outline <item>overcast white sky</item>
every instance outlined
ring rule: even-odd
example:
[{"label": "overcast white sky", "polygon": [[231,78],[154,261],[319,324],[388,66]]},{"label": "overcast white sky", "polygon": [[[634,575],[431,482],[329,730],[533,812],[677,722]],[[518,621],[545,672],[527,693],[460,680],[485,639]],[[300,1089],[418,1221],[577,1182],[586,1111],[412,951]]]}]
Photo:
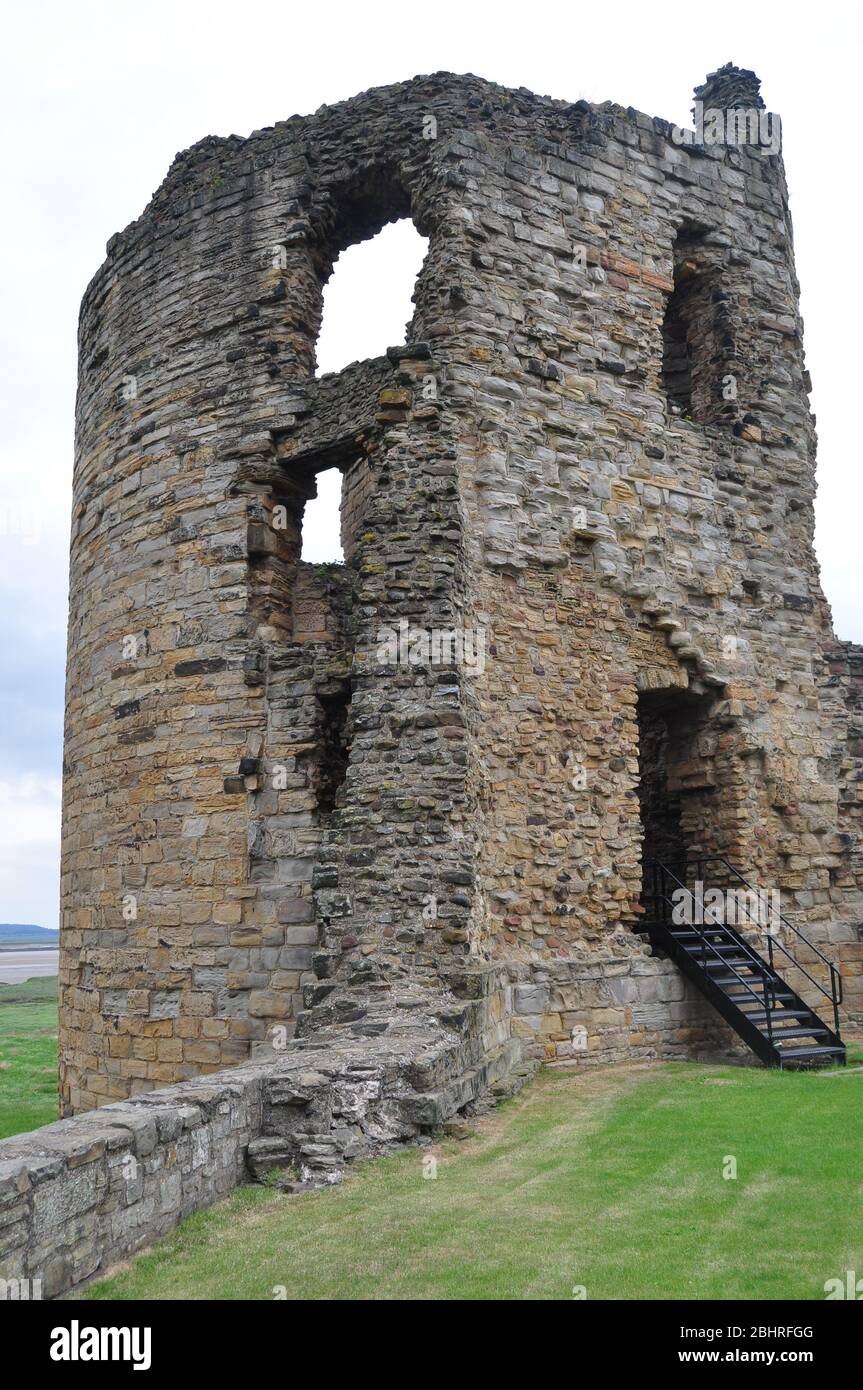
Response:
[{"label": "overcast white sky", "polygon": [[[860,23],[854,3],[729,5],[589,5],[553,0],[527,10],[497,3],[340,3],[303,7],[263,0],[223,1],[32,0],[4,8],[0,81],[4,137],[4,213],[1,221],[0,538],[0,922],[57,923],[58,847],[67,553],[79,301],[111,235],[139,215],[178,151],[208,134],[241,134],[375,86],[446,68],[568,99],[613,100],[688,126],[693,86],[726,60],[758,71],[767,106],[781,115],[820,445],[817,546],[839,636],[863,641],[860,604],[863,549],[858,534],[861,493],[857,428],[860,302],[858,131]],[[416,239],[395,228],[377,260],[359,265],[327,338],[325,365],[333,368],[402,340],[417,253]]]}]

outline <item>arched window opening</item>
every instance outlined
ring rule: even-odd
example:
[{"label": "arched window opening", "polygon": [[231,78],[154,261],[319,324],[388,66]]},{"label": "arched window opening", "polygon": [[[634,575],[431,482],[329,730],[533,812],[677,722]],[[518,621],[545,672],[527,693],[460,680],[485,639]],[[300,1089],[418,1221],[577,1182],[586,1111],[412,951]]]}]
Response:
[{"label": "arched window opening", "polygon": [[406,328],[413,316],[413,292],[428,246],[428,239],[420,236],[410,219],[406,218],[387,224],[372,238],[350,246],[339,255],[332,274],[324,288],[322,326],[317,346],[317,375],[341,370],[350,363],[382,355],[388,347],[404,344]]},{"label": "arched window opening", "polygon": [[316,496],[307,501],[303,513],[301,527],[301,561],[316,564],[345,562],[341,534],[342,473],[339,468],[333,467],[318,474],[315,480],[317,488]]}]

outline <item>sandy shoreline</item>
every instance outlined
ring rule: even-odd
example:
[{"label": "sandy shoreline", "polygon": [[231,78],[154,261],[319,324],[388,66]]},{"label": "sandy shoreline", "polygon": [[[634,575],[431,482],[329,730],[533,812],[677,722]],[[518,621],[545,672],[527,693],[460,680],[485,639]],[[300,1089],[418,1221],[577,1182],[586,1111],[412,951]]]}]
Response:
[{"label": "sandy shoreline", "polygon": [[59,965],[59,953],[56,947],[23,947],[15,949],[0,949],[0,983],[18,983],[35,976],[50,976],[58,973]]}]

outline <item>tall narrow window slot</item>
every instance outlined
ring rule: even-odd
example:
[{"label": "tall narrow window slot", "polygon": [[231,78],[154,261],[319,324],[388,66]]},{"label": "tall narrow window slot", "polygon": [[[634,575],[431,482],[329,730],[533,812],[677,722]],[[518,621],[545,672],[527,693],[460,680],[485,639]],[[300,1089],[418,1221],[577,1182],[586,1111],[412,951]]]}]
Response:
[{"label": "tall narrow window slot", "polygon": [[669,405],[685,417],[691,417],[692,407],[692,386],[690,354],[686,325],[682,312],[682,289],[676,286],[668,301],[663,327],[663,353],[662,372],[663,386]]},{"label": "tall narrow window slot", "polygon": [[315,780],[318,812],[328,819],[341,803],[341,792],[345,782],[350,754],[350,706],[351,692],[348,682],[339,682],[327,690],[318,691],[316,698],[319,722],[319,755]]},{"label": "tall narrow window slot", "polygon": [[733,303],[723,284],[723,251],[720,245],[712,245],[708,229],[685,224],[678,232],[673,251],[673,288],[667,300],[662,329],[662,384],[671,413],[703,424],[736,415],[735,335],[733,329]]}]

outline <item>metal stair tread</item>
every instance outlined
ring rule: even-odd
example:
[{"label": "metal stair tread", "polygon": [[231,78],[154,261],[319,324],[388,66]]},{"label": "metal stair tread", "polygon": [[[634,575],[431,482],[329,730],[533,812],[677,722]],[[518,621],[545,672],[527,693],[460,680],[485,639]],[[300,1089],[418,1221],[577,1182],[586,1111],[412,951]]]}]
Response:
[{"label": "metal stair tread", "polygon": [[[774,1029],[772,1033],[772,1040],[775,1044],[789,1038],[825,1036],[831,1031],[823,1025],[809,1027],[805,1025],[788,1029]],[[763,1028],[764,1036],[770,1036]]]},{"label": "metal stair tread", "polygon": [[816,1018],[810,1009],[805,1008],[797,1009],[769,1010],[762,1009],[748,1010],[743,1009],[744,1016],[751,1021],[756,1021],[770,1017],[779,1021],[789,1018]]},{"label": "metal stair tread", "polygon": [[791,1058],[831,1054],[844,1055],[846,1050],[844,1045],[828,1045],[824,1044],[807,1047],[781,1050],[781,1056],[785,1058]]}]

